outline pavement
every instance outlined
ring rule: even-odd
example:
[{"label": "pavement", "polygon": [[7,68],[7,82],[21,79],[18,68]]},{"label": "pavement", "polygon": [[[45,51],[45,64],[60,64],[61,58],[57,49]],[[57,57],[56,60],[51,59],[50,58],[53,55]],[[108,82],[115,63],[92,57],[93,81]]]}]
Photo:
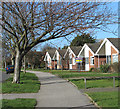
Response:
[{"label": "pavement", "polygon": [[90,101],[87,96],[86,96],[81,92],[74,86],[70,83],[63,79],[59,78],[56,76],[49,73],[37,71],[28,71],[26,72],[34,73],[38,76],[40,83],[41,81],[41,86],[39,92],[37,93],[32,93],[16,94],[2,94],[2,98],[4,99],[8,99],[23,98],[36,98],[37,102],[36,108],[37,107],[58,107],[79,108],[85,108],[83,109],[90,107],[95,107],[97,109]]}]

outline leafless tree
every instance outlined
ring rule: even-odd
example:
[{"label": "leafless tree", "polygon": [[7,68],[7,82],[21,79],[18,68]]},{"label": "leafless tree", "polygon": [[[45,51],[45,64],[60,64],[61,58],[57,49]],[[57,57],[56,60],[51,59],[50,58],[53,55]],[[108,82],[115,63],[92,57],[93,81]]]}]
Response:
[{"label": "leafless tree", "polygon": [[98,29],[100,29],[106,25],[114,23],[116,15],[109,10],[107,3],[103,2],[99,3],[93,2],[3,2],[2,5],[2,14],[1,12],[2,18],[1,16],[2,23],[0,23],[2,27],[3,31],[3,36],[6,40],[9,46],[9,48],[14,55],[15,57],[15,69],[14,74],[13,83],[19,83],[20,81],[20,75],[21,63],[24,56],[31,49],[39,43],[41,43],[49,40],[67,36],[75,32],[81,32],[81,33],[88,29],[100,28]]}]

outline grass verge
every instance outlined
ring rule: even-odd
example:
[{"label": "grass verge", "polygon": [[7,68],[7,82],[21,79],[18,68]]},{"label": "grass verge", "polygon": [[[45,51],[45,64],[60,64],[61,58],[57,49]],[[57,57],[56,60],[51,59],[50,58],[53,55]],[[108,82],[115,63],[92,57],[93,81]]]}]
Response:
[{"label": "grass verge", "polygon": [[73,78],[86,77],[107,77],[112,76],[110,77],[114,76],[118,76],[118,73],[108,73],[94,72],[80,72],[65,70],[46,70],[36,69],[32,69],[35,71],[49,72],[62,78],[67,78],[65,79],[69,78]]},{"label": "grass verge", "polygon": [[2,109],[9,109],[7,108],[12,109],[17,109],[15,108],[20,109],[34,109],[35,105],[37,104],[36,99],[21,99],[17,98],[19,99],[7,100],[9,99],[3,99],[2,102]]},{"label": "grass verge", "polygon": [[[113,87],[113,79],[101,79],[97,80],[87,80],[86,85],[87,90],[89,88],[100,88],[109,87]],[[85,84],[83,79],[69,79],[71,82],[75,84],[78,88],[79,89],[84,89],[85,88]],[[116,79],[115,81],[115,85],[117,88],[120,84],[118,84],[118,79]]]},{"label": "grass verge", "polygon": [[40,87],[40,81],[39,83],[38,78],[35,74],[31,73],[26,73],[25,75],[22,71],[20,75],[20,81],[21,79],[20,84],[12,83],[13,77],[11,77],[4,82],[2,84],[2,93],[37,93],[39,91]]},{"label": "grass verge", "polygon": [[117,109],[118,107],[118,91],[115,91],[111,92],[97,92],[87,93],[98,105],[99,106],[104,108],[105,107],[107,108],[105,109],[109,108],[113,109],[111,108],[115,109],[116,108]]},{"label": "grass verge", "polygon": [[109,77],[110,75],[110,77],[114,76],[118,76],[118,73],[105,74],[99,73],[95,73],[97,74],[93,73],[94,74],[84,73],[85,74],[81,73],[75,73],[77,74],[72,73],[66,74],[62,73],[64,74],[60,73],[62,74],[57,74],[59,77],[64,78],[69,78],[82,77]]}]

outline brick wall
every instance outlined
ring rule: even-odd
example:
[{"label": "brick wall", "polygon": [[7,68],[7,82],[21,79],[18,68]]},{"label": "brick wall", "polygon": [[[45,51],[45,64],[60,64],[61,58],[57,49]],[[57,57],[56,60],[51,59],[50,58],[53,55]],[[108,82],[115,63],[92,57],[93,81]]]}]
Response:
[{"label": "brick wall", "polygon": [[[106,56],[99,56],[99,66],[102,65],[106,64]],[[94,59],[94,68],[98,68],[98,56],[95,56]]]},{"label": "brick wall", "polygon": [[99,65],[105,65],[106,63],[106,56],[99,56]]},{"label": "brick wall", "polygon": [[117,52],[111,45],[111,63],[113,63],[113,58],[112,54],[117,54]]},{"label": "brick wall", "polygon": [[94,56],[94,68],[98,68],[98,56]]},{"label": "brick wall", "polygon": [[55,69],[57,64],[57,63],[58,62],[53,60],[51,66],[52,64],[52,69]]},{"label": "brick wall", "polygon": [[75,70],[79,69],[78,68],[78,65],[76,64],[74,65],[72,65],[72,69]]},{"label": "brick wall", "polygon": [[120,53],[118,56],[118,60],[120,63]]},{"label": "brick wall", "polygon": [[62,60],[63,69],[69,69],[69,60]]},{"label": "brick wall", "polygon": [[89,51],[89,69],[94,67],[94,65],[91,65],[90,62],[90,57],[94,55]]}]

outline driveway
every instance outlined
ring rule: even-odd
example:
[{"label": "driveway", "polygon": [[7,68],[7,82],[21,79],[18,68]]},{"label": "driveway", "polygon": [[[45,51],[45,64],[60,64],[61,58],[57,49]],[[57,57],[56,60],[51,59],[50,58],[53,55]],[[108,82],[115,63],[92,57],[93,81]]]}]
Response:
[{"label": "driveway", "polygon": [[89,99],[75,87],[70,83],[63,79],[56,77],[56,76],[49,73],[37,71],[29,71],[27,72],[35,73],[38,77],[41,83],[41,87],[39,92],[37,96],[36,97],[36,98],[38,102],[37,101],[37,106],[35,107],[79,107],[77,108],[84,107],[96,107],[92,104],[91,104]]}]

